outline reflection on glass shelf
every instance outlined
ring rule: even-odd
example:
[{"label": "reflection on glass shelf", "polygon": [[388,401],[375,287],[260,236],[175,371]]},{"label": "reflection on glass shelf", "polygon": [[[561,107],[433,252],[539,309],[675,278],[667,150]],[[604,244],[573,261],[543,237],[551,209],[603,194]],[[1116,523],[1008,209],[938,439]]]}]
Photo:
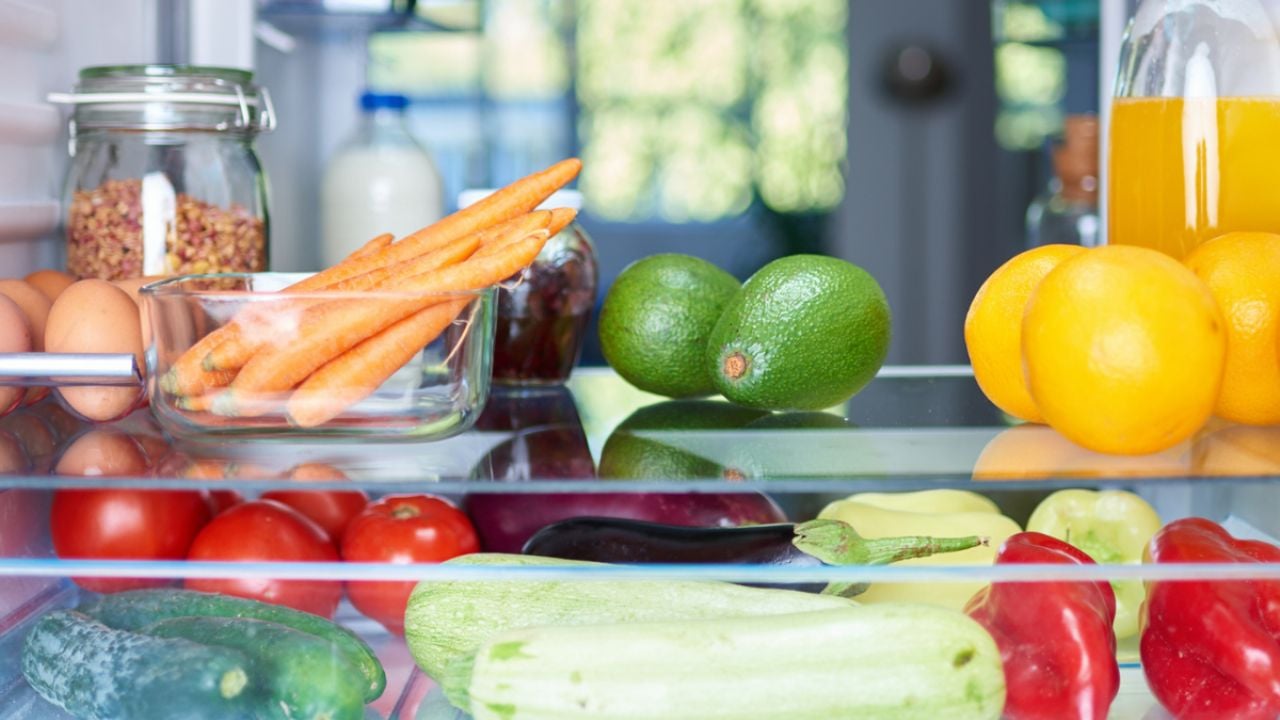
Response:
[{"label": "reflection on glass shelf", "polygon": [[971,376],[952,368],[930,369],[888,368],[844,407],[823,412],[771,413],[735,406],[718,399],[671,401],[636,391],[608,370],[579,369],[567,388],[493,392],[475,429],[448,440],[411,444],[338,446],[314,442],[265,446],[229,442],[196,446],[169,443],[145,409],[111,424],[85,424],[51,399],[0,418],[0,486],[85,485],[100,477],[129,478],[142,485],[157,486],[179,482],[234,483],[263,488],[295,482],[298,466],[329,468],[328,476],[313,480],[317,489],[351,481],[374,487],[430,482],[441,492],[473,493],[656,490],[708,492],[741,482],[780,493],[841,492],[883,483],[900,488],[1000,482],[1010,488],[1078,483],[1184,482],[1190,479],[1233,478],[1265,482],[1280,474],[1280,427],[1250,427],[1214,422],[1189,442],[1150,456],[1111,456],[1085,450],[1043,425],[1011,425],[981,394]]}]

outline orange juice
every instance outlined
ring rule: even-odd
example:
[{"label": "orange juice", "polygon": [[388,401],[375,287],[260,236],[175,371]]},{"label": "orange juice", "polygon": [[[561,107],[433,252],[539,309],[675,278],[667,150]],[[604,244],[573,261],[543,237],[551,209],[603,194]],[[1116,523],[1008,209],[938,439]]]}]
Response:
[{"label": "orange juice", "polygon": [[1280,98],[1230,98],[1119,98],[1114,101],[1111,118],[1108,187],[1108,242],[1152,247],[1180,259],[1201,243],[1230,231],[1280,231]]}]

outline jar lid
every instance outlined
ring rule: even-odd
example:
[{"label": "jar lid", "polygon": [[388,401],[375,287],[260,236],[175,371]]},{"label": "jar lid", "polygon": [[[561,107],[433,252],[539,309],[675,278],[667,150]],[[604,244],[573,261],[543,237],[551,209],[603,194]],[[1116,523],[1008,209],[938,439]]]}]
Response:
[{"label": "jar lid", "polygon": [[253,83],[253,74],[246,70],[205,66],[154,64],[144,65],[95,66],[81,69],[79,80],[72,93],[49,93],[48,101],[75,106],[73,129],[190,130],[260,132],[275,129],[276,117],[268,92]]},{"label": "jar lid", "polygon": [[[578,211],[582,209],[582,192],[575,190],[563,189],[555,192],[535,209],[569,208]],[[462,209],[471,206],[494,193],[496,189],[488,188],[482,189],[465,189],[458,195],[458,208]]]}]

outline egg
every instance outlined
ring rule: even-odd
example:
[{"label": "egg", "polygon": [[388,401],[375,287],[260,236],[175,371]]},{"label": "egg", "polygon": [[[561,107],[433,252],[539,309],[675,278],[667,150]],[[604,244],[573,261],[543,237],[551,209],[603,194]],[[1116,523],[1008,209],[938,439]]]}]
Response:
[{"label": "egg", "polygon": [[67,273],[49,269],[42,269],[25,276],[24,281],[30,284],[44,294],[51,303],[68,287],[75,282],[75,278]]},{"label": "egg", "polygon": [[144,474],[150,469],[144,452],[135,440],[126,433],[114,428],[105,427],[90,430],[79,436],[68,445],[59,457],[54,470],[60,475],[95,477],[118,477],[139,476]]},{"label": "egg", "polygon": [[155,276],[147,276],[125,280],[112,281],[112,284],[128,293],[138,307],[141,326],[142,339],[144,350],[151,345],[151,332],[150,323],[145,306],[139,292],[142,286],[164,279],[170,276],[157,275]]},{"label": "egg", "polygon": [[[32,349],[37,352],[42,352],[45,325],[51,302],[46,295],[32,285],[23,280],[0,280],[0,295],[4,295],[18,304],[26,316],[32,333]],[[27,389],[22,405],[31,405],[45,397],[50,390],[46,387],[31,387]]]},{"label": "egg", "polygon": [[[0,353],[17,353],[30,352],[32,348],[32,338],[30,326],[25,314],[17,303],[5,296],[0,295]],[[6,414],[16,407],[26,394],[26,388],[14,385],[0,385],[0,415]]]},{"label": "egg", "polygon": [[[143,363],[141,329],[137,306],[125,291],[104,280],[89,279],[76,282],[61,293],[53,304],[46,326],[45,347],[48,352],[77,353],[133,353],[141,369]],[[65,404],[88,420],[109,421],[125,416],[139,404],[143,390],[141,385],[131,386],[60,386],[57,391]]]}]

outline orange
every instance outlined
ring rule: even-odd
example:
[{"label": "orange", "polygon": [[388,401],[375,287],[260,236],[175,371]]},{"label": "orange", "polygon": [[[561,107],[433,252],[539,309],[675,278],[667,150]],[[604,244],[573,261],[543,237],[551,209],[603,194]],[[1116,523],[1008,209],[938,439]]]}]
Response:
[{"label": "orange", "polygon": [[1022,318],[1028,298],[1043,278],[1062,261],[1083,252],[1084,248],[1073,245],[1047,245],[1024,252],[1011,259],[992,273],[979,289],[972,302],[965,320],[964,331],[966,345],[977,383],[989,400],[1005,413],[1030,422],[1043,422],[1042,417],[1030,395],[1024,378],[1021,346]]},{"label": "orange", "polygon": [[1163,451],[1193,436],[1211,416],[1220,388],[1226,350],[1226,325],[1209,289],[1193,272],[1164,253],[1140,247],[1112,245],[1100,247],[1066,260],[1046,276],[1029,300],[1023,324],[1022,344],[1030,393],[1049,425],[1078,444],[1100,453],[1141,454]]},{"label": "orange", "polygon": [[1217,302],[1226,323],[1227,351],[1222,387],[1214,411],[1219,417],[1236,422],[1255,425],[1280,424],[1280,357],[1277,346],[1277,329],[1280,324],[1280,235],[1256,232],[1237,232],[1220,236],[1201,245],[1184,259],[1184,263],[1204,281]]}]

